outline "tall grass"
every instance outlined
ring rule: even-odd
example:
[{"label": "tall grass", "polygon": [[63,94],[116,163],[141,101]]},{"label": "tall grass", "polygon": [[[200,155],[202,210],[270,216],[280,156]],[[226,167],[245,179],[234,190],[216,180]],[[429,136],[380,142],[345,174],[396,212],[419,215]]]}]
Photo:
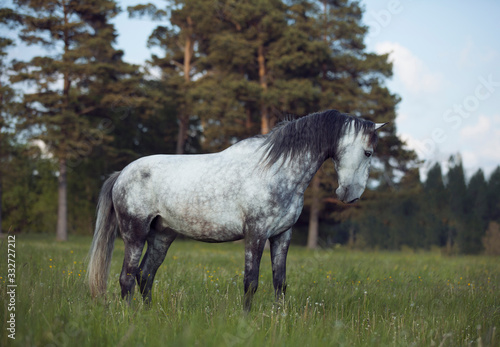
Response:
[{"label": "tall grass", "polygon": [[[129,307],[120,299],[118,279],[123,259],[123,243],[118,239],[114,252],[107,298],[95,301],[91,299],[85,280],[85,260],[91,240],[85,237],[72,237],[68,243],[56,243],[51,236],[18,235],[16,242],[16,341],[9,340],[2,324],[0,345],[44,346],[259,346],[271,344],[277,346],[353,346],[357,345],[428,346],[500,346],[500,337],[497,331],[500,327],[500,259],[485,256],[467,257],[446,257],[436,253],[368,252],[350,252],[342,249],[313,251],[291,246],[288,260],[288,286],[286,298],[276,304],[273,295],[271,266],[268,251],[264,256],[261,266],[260,284],[250,315],[243,314],[242,299],[244,253],[242,244],[207,244],[191,241],[175,241],[156,277],[151,308],[144,307],[138,293]],[[6,303],[6,242],[0,246],[0,277],[2,302]],[[2,305],[0,315],[4,322],[8,319],[6,306]]]}]

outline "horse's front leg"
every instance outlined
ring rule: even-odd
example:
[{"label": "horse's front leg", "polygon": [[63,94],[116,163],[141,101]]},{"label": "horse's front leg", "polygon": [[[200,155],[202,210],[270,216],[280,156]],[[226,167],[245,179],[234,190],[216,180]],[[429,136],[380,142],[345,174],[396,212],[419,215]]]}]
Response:
[{"label": "horse's front leg", "polygon": [[275,291],[276,299],[279,300],[282,294],[284,295],[286,291],[286,259],[289,246],[291,238],[292,230],[291,228],[286,231],[276,236],[270,238],[271,256],[272,267],[273,275],[273,283]]},{"label": "horse's front leg", "polygon": [[249,312],[251,308],[252,300],[253,296],[257,290],[258,286],[259,272],[260,263],[266,240],[265,238],[256,236],[247,236],[245,239],[245,261],[244,284],[244,311]]}]

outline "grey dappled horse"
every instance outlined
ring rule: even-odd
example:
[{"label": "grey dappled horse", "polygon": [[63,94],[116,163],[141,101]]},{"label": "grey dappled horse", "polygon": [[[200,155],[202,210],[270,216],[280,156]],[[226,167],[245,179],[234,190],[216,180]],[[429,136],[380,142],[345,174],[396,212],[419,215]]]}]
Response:
[{"label": "grey dappled horse", "polygon": [[[211,242],[221,242],[245,239],[244,308],[248,311],[258,286],[259,265],[266,241],[270,241],[274,289],[278,298],[285,290],[286,260],[292,229],[302,210],[304,192],[315,174],[326,159],[332,158],[338,175],[339,186],[336,192],[340,200],[348,204],[356,201],[364,191],[368,178],[370,162],[377,139],[376,130],[383,125],[330,110],[278,124],[269,134],[256,136],[239,142],[219,153],[198,155],[154,155],[141,158],[131,163],[120,172],[112,174],[103,185],[98,202],[96,228],[90,252],[88,271],[90,289],[93,296],[105,294],[115,237],[119,231],[125,244],[125,254],[120,280],[122,298],[131,298],[136,279],[145,302],[151,302],[151,291],[155,275],[174,239],[180,234],[196,240]],[[147,250],[140,265],[139,260],[147,241]]]}]

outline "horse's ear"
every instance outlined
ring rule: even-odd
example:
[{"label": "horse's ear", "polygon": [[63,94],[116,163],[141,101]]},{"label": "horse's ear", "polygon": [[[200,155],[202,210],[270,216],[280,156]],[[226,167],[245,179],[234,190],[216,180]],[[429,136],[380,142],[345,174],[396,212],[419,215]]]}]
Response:
[{"label": "horse's ear", "polygon": [[388,124],[390,122],[386,122],[384,123],[376,123],[375,126],[375,130],[378,130]]}]

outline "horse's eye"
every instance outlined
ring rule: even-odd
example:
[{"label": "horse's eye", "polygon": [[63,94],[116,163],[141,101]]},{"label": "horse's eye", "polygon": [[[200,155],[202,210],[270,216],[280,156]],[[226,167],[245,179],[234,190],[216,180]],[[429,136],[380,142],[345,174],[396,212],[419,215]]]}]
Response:
[{"label": "horse's eye", "polygon": [[372,154],[373,153],[369,151],[365,151],[365,155],[366,157],[370,157]]}]

